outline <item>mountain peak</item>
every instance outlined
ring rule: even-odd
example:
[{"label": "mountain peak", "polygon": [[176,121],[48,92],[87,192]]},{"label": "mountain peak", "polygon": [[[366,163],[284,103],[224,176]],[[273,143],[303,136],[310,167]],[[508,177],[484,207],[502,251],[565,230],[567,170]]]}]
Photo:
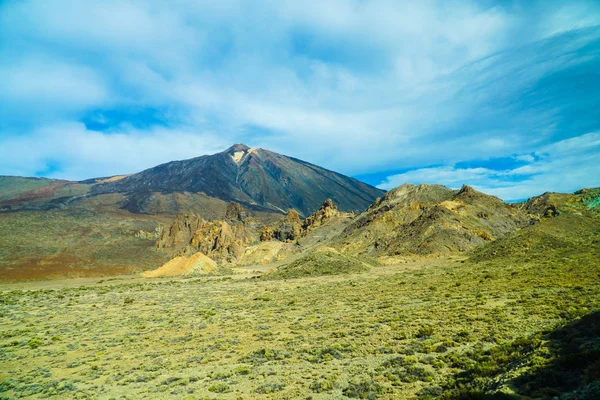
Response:
[{"label": "mountain peak", "polygon": [[239,151],[245,152],[251,149],[250,147],[242,143],[237,143],[233,145],[226,150],[225,149],[225,153],[230,154],[237,152],[241,152]]},{"label": "mountain peak", "polygon": [[239,143],[233,145],[224,152],[225,154],[229,155],[236,164],[240,165],[246,156],[247,154],[251,153],[253,149],[243,144]]}]

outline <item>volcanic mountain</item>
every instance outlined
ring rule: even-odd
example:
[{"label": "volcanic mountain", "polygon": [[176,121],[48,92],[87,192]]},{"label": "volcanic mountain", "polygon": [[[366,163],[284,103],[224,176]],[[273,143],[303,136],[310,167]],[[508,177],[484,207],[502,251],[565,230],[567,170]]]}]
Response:
[{"label": "volcanic mountain", "polygon": [[283,211],[293,208],[306,216],[318,209],[324,200],[330,198],[343,211],[362,211],[385,192],[352,178],[336,173],[306,162],[262,149],[254,149],[242,144],[236,144],[223,152],[199,157],[187,160],[169,162],[123,178],[96,184],[90,190],[91,195],[119,193],[137,196],[138,203],[158,192],[164,194],[180,192],[200,193],[229,202],[235,201],[251,208],[260,208],[275,211]]}]

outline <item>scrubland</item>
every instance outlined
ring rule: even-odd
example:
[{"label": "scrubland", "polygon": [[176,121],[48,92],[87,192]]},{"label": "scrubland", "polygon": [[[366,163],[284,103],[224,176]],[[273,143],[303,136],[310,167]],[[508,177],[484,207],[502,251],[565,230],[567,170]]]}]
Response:
[{"label": "scrubland", "polygon": [[[484,392],[516,392],[539,398],[549,398],[585,387],[585,392],[575,392],[573,399],[593,395],[594,383],[600,376],[599,335],[589,334],[599,327],[597,313],[600,307],[600,266],[598,262],[598,231],[590,226],[592,248],[577,252],[577,244],[545,248],[543,242],[531,245],[528,258],[519,256],[517,249],[491,259],[480,253],[471,259],[432,259],[375,267],[361,273],[276,280],[244,276],[161,279],[94,280],[85,285],[41,285],[37,283],[3,284],[0,299],[0,398],[60,398],[297,399],[506,398],[479,395]],[[510,245],[499,243],[499,250]]]}]

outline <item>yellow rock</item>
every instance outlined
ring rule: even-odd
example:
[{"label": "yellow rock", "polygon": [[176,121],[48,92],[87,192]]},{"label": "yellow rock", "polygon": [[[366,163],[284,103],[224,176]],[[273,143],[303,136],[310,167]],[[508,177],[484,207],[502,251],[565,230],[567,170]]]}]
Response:
[{"label": "yellow rock", "polygon": [[278,256],[284,246],[284,243],[277,241],[267,241],[254,246],[247,247],[241,260],[239,263],[240,265],[261,264],[266,264],[272,262],[277,259]]},{"label": "yellow rock", "polygon": [[215,261],[203,254],[198,252],[189,257],[179,256],[171,260],[158,269],[142,273],[142,277],[174,276],[179,275],[208,274],[215,273],[217,269],[217,264]]},{"label": "yellow rock", "polygon": [[331,247],[325,246],[320,246],[314,250],[314,252],[323,253],[330,253],[339,254],[341,253],[337,250]]}]

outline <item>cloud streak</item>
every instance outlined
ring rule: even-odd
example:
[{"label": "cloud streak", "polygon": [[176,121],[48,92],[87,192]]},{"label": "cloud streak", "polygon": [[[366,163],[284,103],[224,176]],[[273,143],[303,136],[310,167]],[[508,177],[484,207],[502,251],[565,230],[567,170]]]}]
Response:
[{"label": "cloud streak", "polygon": [[5,153],[0,162],[0,174],[40,175],[53,164],[52,175],[73,179],[135,172],[161,162],[204,154],[238,142],[264,147],[352,175],[436,165],[452,166],[462,161],[531,154],[547,146],[600,129],[597,88],[590,84],[600,66],[600,6],[594,1],[552,2],[504,2],[446,1],[400,2],[383,0],[322,2],[242,1],[94,1],[30,0],[3,2],[0,6],[0,86],[7,89],[0,96],[0,147]]}]

